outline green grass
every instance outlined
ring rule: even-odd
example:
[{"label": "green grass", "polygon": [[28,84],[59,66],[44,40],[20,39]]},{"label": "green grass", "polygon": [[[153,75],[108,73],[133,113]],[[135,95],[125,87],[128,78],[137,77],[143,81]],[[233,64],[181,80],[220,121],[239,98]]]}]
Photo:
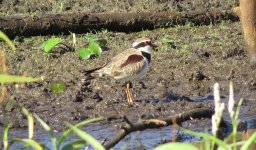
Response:
[{"label": "green grass", "polygon": [[[21,107],[23,114],[27,117],[28,121],[28,138],[16,138],[8,139],[8,133],[10,132],[9,127],[8,125],[5,126],[4,131],[3,140],[4,146],[4,150],[8,150],[11,149],[13,144],[20,142],[24,143],[23,147],[32,147],[36,150],[50,149],[50,147],[48,147],[37,141],[33,139],[34,133],[34,124],[35,118],[39,123],[50,135],[50,139],[48,139],[52,141],[52,146],[54,150],[66,150],[70,148],[81,148],[87,146],[85,145],[90,145],[95,149],[100,150],[104,150],[105,148],[95,139],[84,131],[80,129],[81,127],[93,122],[94,122],[102,120],[104,119],[102,118],[89,119],[81,122],[75,125],[67,124],[70,128],[63,132],[61,136],[57,138],[52,128],[48,125],[37,115],[36,114],[32,115],[28,110],[23,107]],[[81,139],[72,141],[68,144],[64,144],[65,140],[73,133],[74,133],[78,135]]]},{"label": "green grass", "polygon": [[[86,47],[78,48],[78,50],[76,52],[80,58],[84,59],[88,59],[91,58],[92,55],[96,57],[97,57],[101,56],[102,52],[102,48],[101,47],[106,45],[107,43],[107,39],[103,38],[98,38],[97,36],[93,35],[88,36],[88,35],[84,37],[86,39],[88,44]],[[62,39],[60,38],[53,37],[47,40],[42,44],[40,46],[41,50],[42,48],[45,53],[51,53],[54,49],[55,48],[60,45],[65,46],[60,48],[64,49],[66,49],[65,48],[71,51],[76,50],[76,35],[72,33],[71,32],[72,40],[72,45],[70,45]]]},{"label": "green grass", "polygon": [[15,51],[16,51],[16,47],[15,46],[6,34],[1,31],[0,32],[0,39],[4,40],[7,44],[8,45],[9,45],[12,50]]},{"label": "green grass", "polygon": [[[89,123],[101,120],[104,118],[98,118],[94,119],[86,120],[75,125],[68,124],[70,127],[70,129],[66,130],[60,138],[58,140],[50,126],[45,123],[39,116],[35,115],[34,115],[36,119],[46,131],[50,134],[52,143],[54,148],[54,150],[63,150],[71,148],[79,148],[84,147],[87,143],[93,147],[94,148],[100,150],[104,150],[104,147],[95,139],[91,136],[85,132],[79,129],[81,127]],[[23,148],[27,147],[31,147],[35,149],[36,150],[50,149],[45,146],[43,147],[41,143],[33,139],[34,133],[34,118],[32,114],[25,108],[21,106],[21,110],[23,114],[27,117],[28,123],[28,138],[17,138],[15,137],[9,140],[8,137],[9,130],[10,126],[7,124],[5,124],[3,137],[4,149],[5,150],[6,150],[10,149],[12,145],[19,142],[24,143]],[[5,90],[4,84],[34,82],[40,80],[40,78],[36,78],[19,76],[9,75],[5,73],[6,74],[0,74],[0,82],[2,87],[2,96],[5,91],[3,91],[4,88]],[[48,40],[46,43],[44,43],[42,47],[44,48],[45,52],[50,52],[51,49],[62,41],[58,38]],[[81,140],[76,140],[66,145],[62,145],[66,138],[68,138],[74,131],[77,135],[81,137]],[[0,32],[0,39],[3,39],[13,50],[17,50],[11,41],[4,33]],[[59,85],[55,85],[53,89],[58,91],[58,92],[63,89],[63,86]],[[0,98],[4,99],[4,97]]]},{"label": "green grass", "polygon": [[[120,48],[121,49],[127,48],[129,43],[128,39],[133,39],[138,36],[151,35],[161,40],[161,37],[166,36],[165,38],[169,39],[179,48],[173,49],[169,47],[168,42],[160,44],[159,51],[153,53],[156,54],[155,58],[163,53],[164,54],[171,53],[170,60],[171,60],[177,56],[185,54],[194,48],[202,48],[212,52],[228,49],[233,41],[229,40],[228,38],[224,40],[218,39],[213,39],[217,36],[221,36],[226,37],[231,32],[232,28],[228,27],[223,22],[222,27],[225,31],[217,30],[215,26],[207,27],[209,26],[195,27],[191,25],[181,26],[178,28],[159,29],[152,34],[152,31],[144,31],[140,33],[128,34],[117,33],[114,37],[109,36],[114,34],[105,30],[95,36],[101,36],[105,37],[106,35],[112,38],[111,41],[111,48],[116,49]],[[73,78],[72,70],[71,75],[62,73],[63,69],[58,72],[53,72],[49,66],[55,66],[52,68],[57,69],[62,64],[69,65],[78,67],[74,71],[79,70],[78,68],[85,68],[84,63],[88,66],[98,62],[94,60],[90,61],[73,62],[69,60],[76,58],[76,53],[70,53],[68,57],[63,57],[66,59],[58,59],[61,61],[57,61],[53,58],[48,56],[48,54],[42,56],[43,51],[38,51],[38,45],[47,39],[44,37],[35,37],[31,38],[26,38],[23,45],[29,45],[29,48],[24,52],[20,51],[21,57],[24,53],[24,57],[32,57],[28,59],[35,62],[36,67],[29,69],[27,67],[21,68],[28,65],[21,65],[20,72],[26,71],[32,73],[40,75],[40,69],[37,73],[37,67],[44,63],[44,71],[49,73],[49,78],[53,77],[54,74],[58,73],[59,76],[63,76]],[[66,149],[82,147],[88,143],[85,139],[90,140],[91,137],[88,138],[87,134],[82,134],[79,128],[89,123],[98,120],[87,120],[74,126],[70,125],[69,129],[65,131],[61,137],[57,138],[54,133],[52,128],[48,125],[40,118],[34,114],[32,116],[34,121],[36,119],[39,123],[51,136],[50,140],[56,149]],[[211,149],[211,144],[213,141],[223,147],[229,147],[242,146],[245,150],[255,139],[256,134],[252,134],[251,138],[244,142],[239,142],[227,143],[219,142],[217,138],[203,133],[188,132],[207,139],[205,148]],[[10,140],[9,141],[26,143],[41,149],[36,143],[40,145],[40,141],[33,141],[33,128],[31,122],[31,117],[29,118],[28,138],[20,139],[15,138]],[[8,75],[7,78],[0,80],[5,84],[16,82],[31,82],[41,79],[39,78],[34,79],[30,77],[26,78],[22,76],[12,76]],[[8,143],[9,126],[6,124],[3,136],[4,144],[4,148],[8,149],[13,143]],[[63,145],[63,143],[72,132],[79,133],[81,139],[72,141],[70,143]],[[76,39],[77,47],[82,47],[85,39],[82,35]],[[64,36],[62,40],[68,41],[67,44],[70,44],[72,40],[70,36]],[[196,34],[201,30],[206,30],[205,34]],[[235,45],[242,46],[241,42],[238,41]],[[10,65],[18,63],[14,61],[10,61]],[[184,63],[190,62],[189,60],[183,59]],[[17,57],[15,55],[11,55],[12,59]],[[237,132],[231,136],[233,139]],[[205,41],[205,37],[211,39]],[[182,31],[183,36],[179,37]],[[184,35],[185,30],[188,34]],[[19,47],[17,50],[11,50],[14,51],[19,51]],[[183,145],[179,142],[178,146]],[[165,47],[162,45],[164,44],[168,45]],[[167,149],[169,144],[166,144]],[[0,77],[7,77],[4,75]],[[180,53],[179,51],[183,52],[185,53]],[[95,144],[95,141],[91,142]],[[32,115],[28,112],[27,114]],[[200,40],[193,40],[198,39]]]}]

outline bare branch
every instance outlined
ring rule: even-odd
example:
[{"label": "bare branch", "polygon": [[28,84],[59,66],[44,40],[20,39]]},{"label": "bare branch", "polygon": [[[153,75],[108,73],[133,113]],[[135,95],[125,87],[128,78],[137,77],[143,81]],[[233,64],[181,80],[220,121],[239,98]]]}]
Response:
[{"label": "bare branch", "polygon": [[195,119],[206,118],[211,118],[214,113],[214,110],[207,108],[200,108],[196,109],[181,113],[177,115],[166,117],[168,118],[160,119],[154,119],[144,120],[140,120],[136,123],[133,124],[126,118],[128,120],[126,125],[122,127],[118,134],[111,140],[105,144],[104,143],[104,148],[109,149],[115,145],[120,141],[127,135],[133,132],[138,131],[142,131],[146,129],[153,128],[158,128],[171,125],[176,124],[180,125],[181,123],[186,121],[191,120],[191,118]]}]

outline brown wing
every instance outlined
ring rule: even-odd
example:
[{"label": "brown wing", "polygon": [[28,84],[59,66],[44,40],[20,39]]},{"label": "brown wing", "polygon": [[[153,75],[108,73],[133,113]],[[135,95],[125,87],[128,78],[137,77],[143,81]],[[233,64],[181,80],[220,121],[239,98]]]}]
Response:
[{"label": "brown wing", "polygon": [[135,50],[137,49],[131,48],[124,51],[118,55],[113,58],[104,68],[104,73],[115,77],[118,78],[122,78],[127,76],[131,76],[142,70],[145,64],[145,60],[140,51]]},{"label": "brown wing", "polygon": [[130,64],[138,63],[144,59],[144,57],[140,55],[136,54],[133,54],[129,56],[126,61],[122,64],[121,65],[120,67],[122,68]]}]

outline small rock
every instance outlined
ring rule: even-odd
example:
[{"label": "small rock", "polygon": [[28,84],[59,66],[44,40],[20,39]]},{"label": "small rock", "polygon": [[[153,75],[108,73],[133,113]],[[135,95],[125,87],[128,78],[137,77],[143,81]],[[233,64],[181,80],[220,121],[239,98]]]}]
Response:
[{"label": "small rock", "polygon": [[207,58],[211,56],[210,53],[204,50],[198,50],[197,53],[198,56],[203,57],[207,57]]},{"label": "small rock", "polygon": [[205,79],[208,79],[208,77],[204,75],[201,71],[196,71],[198,72],[193,73],[189,79],[189,81],[201,81]]},{"label": "small rock", "polygon": [[96,92],[94,96],[92,98],[97,100],[97,102],[99,102],[103,100],[102,96],[100,96],[99,92]]}]

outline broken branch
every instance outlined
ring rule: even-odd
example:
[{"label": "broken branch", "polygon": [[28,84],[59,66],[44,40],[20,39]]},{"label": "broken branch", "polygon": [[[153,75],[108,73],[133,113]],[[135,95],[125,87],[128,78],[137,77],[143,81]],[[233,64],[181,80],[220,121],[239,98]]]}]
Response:
[{"label": "broken branch", "polygon": [[[105,144],[104,143],[104,148],[109,149],[115,145],[120,141],[127,135],[133,132],[138,131],[142,131],[151,128],[158,128],[175,124],[181,124],[181,123],[186,121],[191,120],[191,118],[195,119],[206,118],[211,118],[214,113],[214,110],[207,108],[199,108],[197,109],[196,109],[181,113],[177,115],[166,117],[168,118],[160,119],[154,119],[144,120],[140,120],[136,123],[132,124],[127,118],[126,118],[130,123],[123,126],[117,135],[111,140]],[[223,121],[222,119],[222,123],[223,125]],[[131,127],[130,122],[132,125]]]}]

